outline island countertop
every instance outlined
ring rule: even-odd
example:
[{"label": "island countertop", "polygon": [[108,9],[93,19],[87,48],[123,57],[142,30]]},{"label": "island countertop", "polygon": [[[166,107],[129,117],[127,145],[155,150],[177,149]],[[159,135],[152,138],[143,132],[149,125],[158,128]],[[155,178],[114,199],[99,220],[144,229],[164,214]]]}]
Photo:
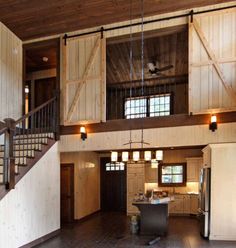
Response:
[{"label": "island countertop", "polygon": [[152,205],[163,204],[168,204],[169,202],[174,200],[174,196],[168,196],[170,197],[166,197],[155,199],[153,199],[149,201],[145,200],[147,201],[133,201],[133,205],[143,204],[147,204],[148,206],[148,204]]}]

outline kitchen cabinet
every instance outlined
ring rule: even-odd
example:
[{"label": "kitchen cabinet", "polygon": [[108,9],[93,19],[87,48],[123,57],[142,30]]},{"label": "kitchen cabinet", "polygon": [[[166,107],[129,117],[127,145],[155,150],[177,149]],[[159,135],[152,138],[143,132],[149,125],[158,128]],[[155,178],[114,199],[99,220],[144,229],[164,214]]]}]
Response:
[{"label": "kitchen cabinet", "polygon": [[190,195],[184,195],[183,198],[183,213],[186,214],[190,214],[190,210],[191,206],[190,208],[191,204],[190,199]]},{"label": "kitchen cabinet", "polygon": [[203,159],[200,157],[193,157],[191,158],[186,158],[187,164],[187,182],[199,182],[199,178],[200,168],[201,168],[203,163]]},{"label": "kitchen cabinet", "polygon": [[197,215],[199,206],[199,196],[197,195],[192,194],[194,195],[190,195],[190,213],[196,215]]},{"label": "kitchen cabinet", "polygon": [[136,207],[132,205],[133,200],[136,194],[140,193],[138,192],[143,192],[144,194],[145,173],[145,169],[144,164],[127,164],[127,214],[135,214],[139,213],[139,211]]},{"label": "kitchen cabinet", "polygon": [[152,168],[151,165],[147,164],[149,165],[145,165],[145,182],[148,183],[157,183],[158,181],[158,169],[156,168]]},{"label": "kitchen cabinet", "polygon": [[198,204],[198,195],[181,194],[177,194],[173,197],[175,197],[175,200],[169,203],[169,214],[187,215],[192,214],[197,214]]},{"label": "kitchen cabinet", "polygon": [[211,148],[212,147],[208,146],[206,147],[202,150],[203,154],[203,167],[209,167],[207,168],[211,167]]}]

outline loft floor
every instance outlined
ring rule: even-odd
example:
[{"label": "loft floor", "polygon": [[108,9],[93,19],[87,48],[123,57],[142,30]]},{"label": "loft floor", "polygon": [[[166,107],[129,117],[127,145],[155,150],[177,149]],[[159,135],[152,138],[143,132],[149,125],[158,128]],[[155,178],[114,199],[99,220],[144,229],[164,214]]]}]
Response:
[{"label": "loft floor", "polygon": [[[147,247],[147,242],[153,238],[149,236],[139,236],[130,234],[129,225],[129,219],[125,214],[119,213],[98,213],[89,219],[81,223],[76,223],[64,226],[61,231],[60,235],[36,247],[40,248],[97,248],[95,247],[104,248],[117,247],[121,248],[136,247]],[[212,241],[203,240],[199,234],[198,222],[195,218],[187,217],[170,217],[169,222],[169,232],[167,236],[162,238],[163,239],[151,247],[168,248],[209,248],[207,247],[216,248],[236,248],[236,242]]]}]

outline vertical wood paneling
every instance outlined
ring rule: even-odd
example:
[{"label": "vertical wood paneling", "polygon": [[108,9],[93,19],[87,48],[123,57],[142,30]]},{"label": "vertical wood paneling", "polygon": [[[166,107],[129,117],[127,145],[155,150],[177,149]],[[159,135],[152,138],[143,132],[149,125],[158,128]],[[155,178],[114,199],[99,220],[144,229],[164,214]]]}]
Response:
[{"label": "vertical wood paneling", "polygon": [[19,39],[9,30],[0,22],[0,121],[8,117],[12,118],[17,119],[21,116],[22,112],[22,43],[20,39]]},{"label": "vertical wood paneling", "polygon": [[[190,28],[189,31],[189,41],[191,45],[189,65],[191,72],[189,76],[190,106],[190,112],[194,113],[217,112],[236,110],[236,103],[230,94],[228,94],[215,68],[194,28]],[[235,9],[224,11],[220,11],[197,16],[195,18],[208,42],[210,47],[213,51],[220,66],[227,83],[229,85],[235,90],[236,86],[236,77],[235,73],[236,69],[236,56],[235,52],[236,48],[236,31],[235,27],[236,13]]]},{"label": "vertical wood paneling", "polygon": [[[76,220],[84,217],[97,211],[100,210],[100,172],[99,159],[98,155],[94,152],[76,152],[72,153],[61,153],[61,163],[73,163],[74,165],[75,176],[74,180],[75,196],[74,194],[75,200],[74,202],[75,204],[74,208],[75,210],[74,216]],[[95,167],[88,167],[86,163],[93,163]]]},{"label": "vertical wood paneling", "polygon": [[18,183],[15,188],[15,189],[8,193],[0,202],[0,248],[13,248],[20,247],[31,242],[60,228],[60,158],[58,150],[58,143],[56,143],[34,166]]},{"label": "vertical wood paneling", "polygon": [[[104,101],[106,96],[104,88],[105,80],[104,74],[105,64],[104,60],[105,58],[104,39],[100,39],[100,35],[93,35],[69,40],[65,49],[65,55],[66,61],[64,70],[66,74],[63,81],[64,86],[66,92],[64,92],[65,96],[64,104],[66,105],[65,107],[64,122],[69,125],[74,124],[82,123],[99,122],[105,119],[105,110],[101,109],[105,107]],[[71,106],[75,98],[77,89],[80,83],[82,85],[79,97],[71,117],[68,119],[68,114]],[[98,51],[96,52],[85,82],[83,84],[83,77],[96,46],[97,42],[99,42]]]}]

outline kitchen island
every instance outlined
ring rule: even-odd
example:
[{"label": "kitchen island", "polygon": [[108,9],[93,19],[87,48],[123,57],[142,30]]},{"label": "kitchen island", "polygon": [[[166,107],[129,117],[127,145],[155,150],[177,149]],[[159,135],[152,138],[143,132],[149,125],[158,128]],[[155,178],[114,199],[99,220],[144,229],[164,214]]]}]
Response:
[{"label": "kitchen island", "polygon": [[141,201],[133,202],[133,205],[137,207],[140,211],[140,234],[143,235],[157,235],[164,236],[167,234],[168,224],[168,203],[174,199],[172,198],[167,197],[169,198],[165,201],[160,201],[156,200],[152,201]]}]

